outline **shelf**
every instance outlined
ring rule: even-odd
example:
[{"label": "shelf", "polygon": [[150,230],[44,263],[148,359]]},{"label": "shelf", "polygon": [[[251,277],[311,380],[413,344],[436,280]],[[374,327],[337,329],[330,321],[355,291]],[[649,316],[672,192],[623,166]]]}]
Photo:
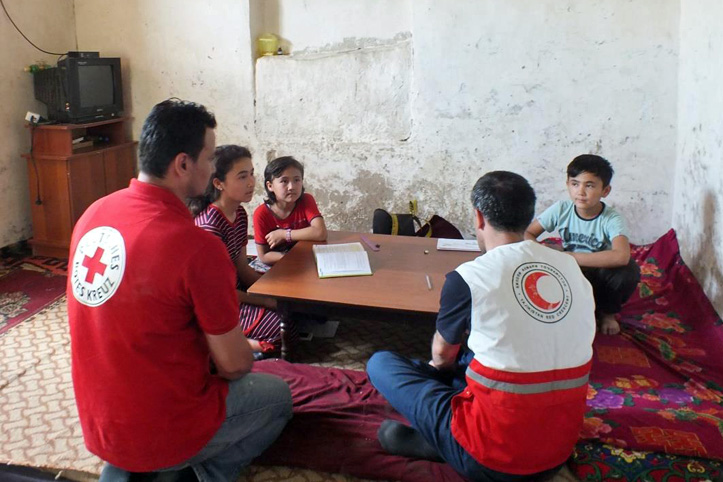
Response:
[{"label": "shelf", "polygon": [[[32,151],[21,155],[27,160],[29,199],[41,199],[41,204],[32,203],[30,207],[33,220],[33,238],[31,242],[34,254],[63,257],[67,256],[73,227],[86,209],[98,199],[127,186],[136,173],[137,143],[129,137],[128,116],[104,121],[81,124],[38,125],[31,130]],[[82,135],[104,137],[108,141],[73,150],[73,140]]]},{"label": "shelf", "polygon": [[[120,117],[111,119],[89,123],[81,124],[41,124],[34,127],[36,128],[40,128],[52,130],[72,130],[85,128],[89,128],[121,122],[127,121],[131,120],[131,117]],[[29,124],[25,124],[26,129],[32,126]]]},{"label": "shelf", "polygon": [[[61,161],[67,160],[71,161],[77,158],[90,154],[107,152],[115,150],[127,148],[129,146],[134,146],[138,144],[136,140],[127,142],[114,144],[93,146],[76,150],[70,155],[59,155],[37,154],[33,153],[32,158],[36,160]],[[30,153],[20,155],[26,159],[30,160]]]}]

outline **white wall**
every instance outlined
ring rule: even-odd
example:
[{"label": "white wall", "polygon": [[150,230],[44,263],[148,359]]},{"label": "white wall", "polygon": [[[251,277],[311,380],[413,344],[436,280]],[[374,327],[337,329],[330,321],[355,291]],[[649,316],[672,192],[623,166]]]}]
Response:
[{"label": "white wall", "polygon": [[723,105],[723,59],[720,47],[723,43],[723,31],[719,21],[723,16],[723,4],[717,0],[683,0],[681,10],[681,22],[678,143],[678,155],[673,223],[678,235],[684,260],[692,269],[719,313],[723,315],[723,117],[720,110]]},{"label": "white wall", "polygon": [[280,37],[284,50],[297,54],[320,51],[353,49],[383,42],[387,39],[391,39],[400,32],[409,32],[411,28],[411,14],[412,0],[336,0],[332,1],[282,0],[251,0],[253,39],[262,33],[271,32]]},{"label": "white wall", "polygon": [[[32,230],[26,161],[20,155],[28,152],[30,145],[30,133],[24,126],[24,118],[27,110],[46,115],[45,106],[34,99],[32,75],[23,71],[24,67],[41,60],[53,65],[58,56],[47,55],[33,48],[15,29],[2,11],[0,11],[0,95],[2,106],[0,113],[0,200],[0,248],[32,236]],[[38,47],[50,52],[65,52],[76,49],[73,0],[6,0],[5,5],[16,24]]]},{"label": "white wall", "polygon": [[[332,228],[370,229],[372,210],[380,205],[394,211],[404,211],[408,198],[418,198],[423,216],[439,213],[470,232],[469,190],[478,176],[491,169],[510,169],[526,175],[538,191],[538,211],[564,196],[564,166],[577,154],[593,151],[611,159],[617,171],[609,201],[628,217],[634,243],[651,241],[671,226],[677,131],[679,0],[636,0],[516,0],[464,0],[455,2],[392,0],[322,2],[318,0],[153,0],[74,0],[78,47],[123,58],[127,112],[133,116],[136,140],[143,120],[154,103],[174,95],[204,103],[218,115],[218,141],[247,144],[255,151],[256,167],[261,172],[268,158],[292,153],[307,164],[307,183]],[[273,27],[291,46],[293,55],[253,60],[255,34]],[[252,208],[261,200],[260,184]],[[36,15],[43,17],[47,9],[35,8]]]},{"label": "white wall", "polygon": [[127,113],[134,117],[133,127],[134,137],[137,141],[143,121],[154,104],[171,97],[202,103],[215,113],[219,125],[217,136],[219,143],[232,142],[246,144],[254,142],[253,122],[254,118],[251,45],[247,2],[235,0],[125,0],[121,1],[101,0],[75,0],[78,45],[80,49],[100,51],[103,56],[121,56],[123,66],[124,98]]},{"label": "white wall", "polygon": [[[296,56],[262,58],[257,65],[257,115],[260,150],[268,156],[294,154],[309,165],[308,182],[332,228],[368,229],[374,206],[403,211],[409,198],[416,197],[424,214],[439,213],[468,231],[472,228],[468,193],[475,180],[487,170],[506,169],[525,174],[539,193],[538,211],[564,196],[565,166],[577,154],[593,152],[609,158],[617,171],[609,201],[628,217],[634,243],[649,242],[670,228],[676,143],[678,2],[612,0],[583,2],[552,0],[419,1],[389,3],[397,6],[396,23],[386,26],[386,38],[367,44],[365,40],[338,44],[340,35],[335,29],[325,41],[310,19],[326,17],[327,2],[273,1],[284,13],[283,32],[293,32],[311,24],[313,35],[298,33],[305,50]],[[379,11],[349,10],[349,15],[334,11],[344,27],[351,17],[356,26],[377,26]],[[354,138],[337,133],[356,121]],[[356,98],[376,100],[355,109],[350,105]],[[376,79],[366,73],[375,68]]]}]

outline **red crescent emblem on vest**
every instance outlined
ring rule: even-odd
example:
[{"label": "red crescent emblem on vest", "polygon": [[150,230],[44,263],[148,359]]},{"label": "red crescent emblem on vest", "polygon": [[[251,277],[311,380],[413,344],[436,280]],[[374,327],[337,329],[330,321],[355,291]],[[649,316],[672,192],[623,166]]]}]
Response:
[{"label": "red crescent emblem on vest", "polygon": [[537,284],[541,278],[549,276],[549,274],[542,271],[534,271],[526,276],[524,282],[524,291],[530,301],[540,309],[545,310],[552,310],[561,304],[561,301],[551,302],[542,297],[542,296],[539,292]]},{"label": "red crescent emblem on vest", "polygon": [[561,271],[551,264],[540,262],[528,262],[520,265],[516,268],[512,276],[512,293],[523,311],[535,320],[545,323],[556,323],[563,320],[572,307],[572,290],[569,283]]}]

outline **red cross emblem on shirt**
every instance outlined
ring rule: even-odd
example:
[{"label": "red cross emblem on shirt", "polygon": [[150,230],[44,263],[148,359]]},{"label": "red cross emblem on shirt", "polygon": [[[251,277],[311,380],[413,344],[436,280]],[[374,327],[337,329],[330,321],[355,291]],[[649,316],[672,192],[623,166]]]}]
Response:
[{"label": "red cross emblem on shirt", "polygon": [[101,247],[97,247],[95,253],[92,258],[86,255],[82,261],[82,265],[88,269],[85,279],[86,283],[92,283],[94,279],[96,274],[100,274],[102,276],[108,266],[100,261],[105,251]]}]

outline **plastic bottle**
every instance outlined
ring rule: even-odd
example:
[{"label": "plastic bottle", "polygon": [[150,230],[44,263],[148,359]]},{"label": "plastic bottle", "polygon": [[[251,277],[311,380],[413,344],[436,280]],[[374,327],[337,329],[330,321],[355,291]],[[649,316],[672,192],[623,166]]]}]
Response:
[{"label": "plastic bottle", "polygon": [[267,56],[276,55],[279,47],[279,39],[275,34],[271,33],[266,33],[259,36],[257,40],[257,47],[259,56]]}]

